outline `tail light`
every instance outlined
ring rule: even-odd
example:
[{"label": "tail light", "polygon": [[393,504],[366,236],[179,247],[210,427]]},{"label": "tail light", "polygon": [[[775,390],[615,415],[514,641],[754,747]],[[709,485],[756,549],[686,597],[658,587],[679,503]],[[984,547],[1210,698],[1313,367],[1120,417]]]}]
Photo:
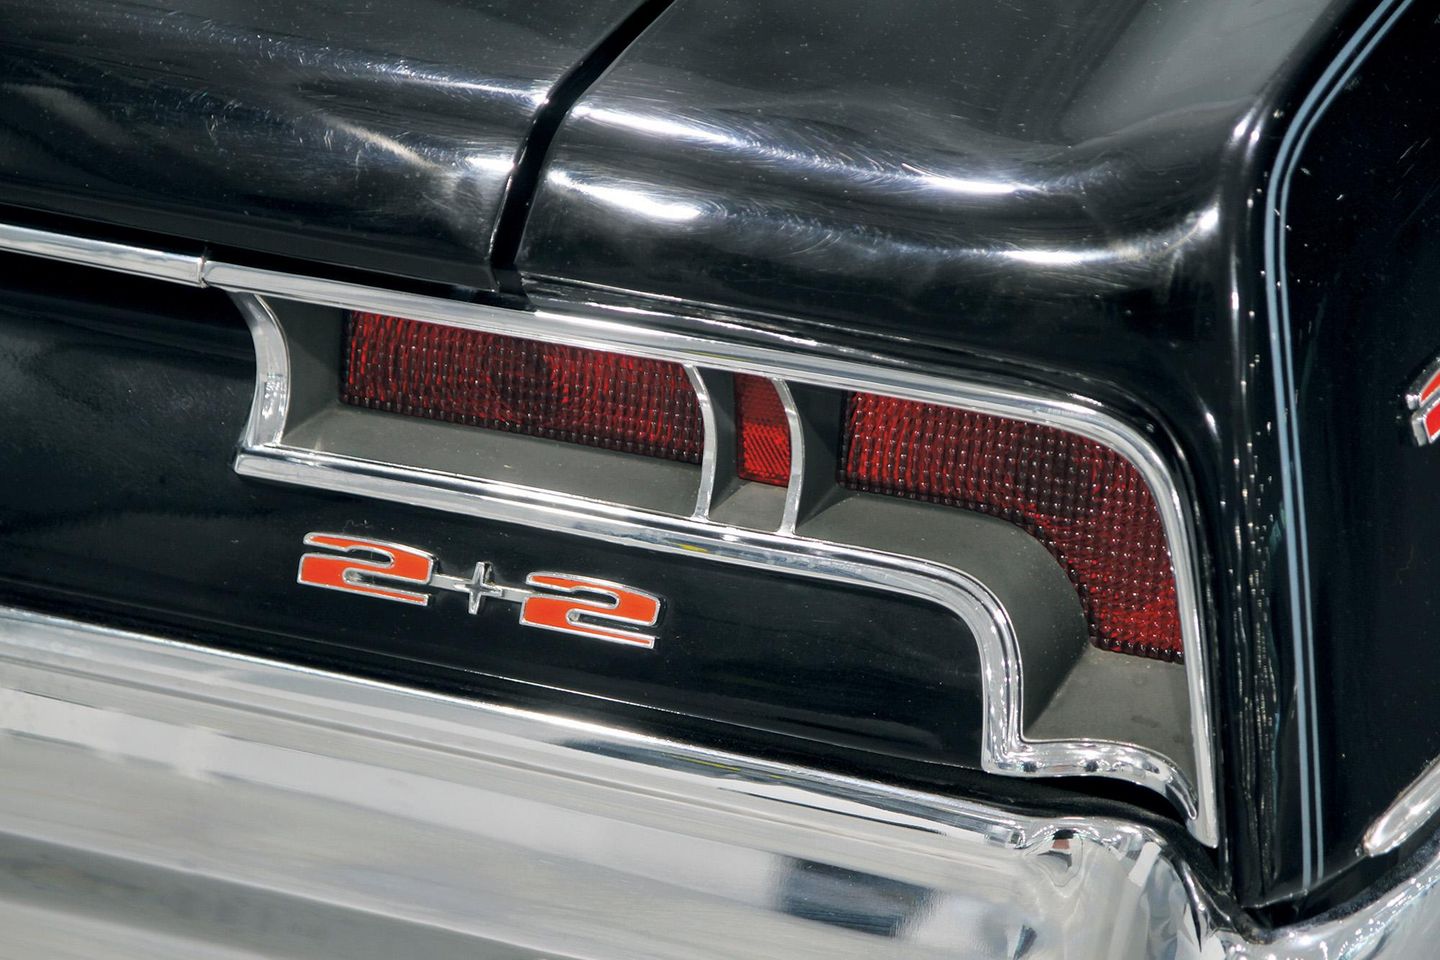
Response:
[{"label": "tail light", "polygon": [[401,414],[447,421],[698,464],[703,446],[703,426],[697,396],[682,365],[370,313],[353,312],[346,323],[341,399],[346,403]]},{"label": "tail light", "polygon": [[951,505],[990,514],[1025,528],[1051,551],[1073,580],[1087,614],[1092,642],[1105,649],[1171,661],[1182,660],[1182,643],[1174,574],[1160,515],[1148,486],[1130,462],[1104,446],[1064,430],[922,402],[856,392],[847,401],[840,481],[852,489]]},{"label": "tail light", "polygon": [[[342,308],[238,296],[257,336],[257,394],[237,470],[247,476],[342,490],[550,531],[525,548],[552,553],[557,533],[604,541],[645,567],[643,551],[720,561],[714,576],[684,577],[659,568],[640,585],[664,582],[672,616],[653,649],[669,658],[644,700],[659,706],[678,687],[749,662],[751,688],[778,690],[769,665],[782,656],[795,676],[820,678],[840,653],[799,640],[805,630],[859,627],[869,645],[844,651],[872,700],[847,699],[804,735],[853,745],[867,738],[885,689],[902,690],[911,709],[898,734],[874,734],[881,749],[1017,776],[1105,776],[1132,782],[1173,799],[1204,843],[1215,840],[1213,781],[1193,589],[1189,529],[1178,509],[1181,491],[1144,433],[1098,409],[1085,419],[1047,396],[995,391],[925,373],[833,357],[823,373],[784,350],[751,344],[742,349],[675,331],[635,327],[622,336],[580,314],[417,303],[426,320],[381,315],[341,293]],[[797,716],[841,687],[817,678],[814,692],[788,686],[771,705],[778,716]],[[757,575],[775,581],[732,610],[712,604],[720,583],[745,588]],[[563,681],[578,690],[617,697],[608,670],[584,671]],[[1145,669],[1146,698],[1134,698],[1136,660],[1097,653],[1092,647],[1186,665]],[[569,653],[547,666],[525,657],[502,665],[501,676],[574,669]],[[731,622],[750,626],[705,644],[691,642],[699,631]],[[838,605],[853,598],[878,614],[852,625]]]},{"label": "tail light", "polygon": [[742,479],[780,486],[789,484],[791,468],[791,440],[789,423],[775,385],[766,377],[738,374],[734,378],[736,431],[737,439],[736,459],[737,475]]}]

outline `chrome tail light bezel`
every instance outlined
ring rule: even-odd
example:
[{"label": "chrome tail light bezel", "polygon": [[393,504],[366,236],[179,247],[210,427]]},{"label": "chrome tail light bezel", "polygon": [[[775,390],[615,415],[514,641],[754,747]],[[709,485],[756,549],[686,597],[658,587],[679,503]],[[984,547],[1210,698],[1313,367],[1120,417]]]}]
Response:
[{"label": "chrome tail light bezel", "polygon": [[[243,475],[369,496],[604,540],[922,597],[954,612],[978,638],[985,680],[981,767],[989,772],[1022,777],[1105,776],[1137,784],[1166,796],[1185,814],[1191,832],[1205,844],[1218,843],[1211,730],[1192,529],[1180,483],[1152,442],[1136,427],[1082,398],[1045,395],[950,377],[828,347],[818,342],[758,344],[687,332],[626,310],[595,304],[546,303],[533,312],[466,303],[212,263],[205,282],[233,293],[252,326],[259,360],[256,402],[234,466]],[[1186,677],[1194,754],[1190,775],[1157,750],[1091,737],[1032,740],[1023,735],[1020,652],[1010,614],[985,585],[970,573],[921,559],[797,535],[797,528],[813,490],[805,481],[806,426],[793,394],[795,385],[872,392],[968,409],[1063,429],[1110,447],[1136,466],[1153,494],[1172,551],[1184,644]],[[662,513],[478,477],[462,477],[292,446],[285,441],[287,370],[283,334],[267,299],[397,315],[417,320],[680,363],[687,367],[701,400],[707,436],[695,508],[689,516]],[[711,515],[724,465],[716,450],[716,425],[705,376],[713,372],[753,374],[773,379],[786,406],[792,429],[792,478],[778,523],[768,532],[741,528]]]},{"label": "chrome tail light bezel", "polygon": [[[242,306],[254,337],[257,371],[254,400],[234,465],[241,475],[384,499],[526,525],[663,552],[676,552],[924,598],[954,612],[977,638],[985,681],[980,766],[989,772],[1020,777],[1099,776],[1123,780],[1163,794],[1182,811],[1192,834],[1208,846],[1219,843],[1212,723],[1195,538],[1185,482],[1142,428],[1085,398],[972,380],[790,335],[732,337],[722,324],[683,326],[683,318],[585,303],[544,301],[534,310],[506,309],[212,261],[205,258],[0,224],[0,249],[231,293]],[[804,457],[806,427],[790,388],[798,385],[869,392],[962,408],[1066,430],[1107,446],[1133,463],[1152,492],[1172,554],[1183,635],[1184,671],[1193,757],[1183,770],[1163,752],[1092,736],[1027,740],[1022,731],[1020,652],[1009,610],[972,574],[923,559],[810,538],[797,531],[817,485],[807,482]],[[689,516],[669,515],[493,480],[436,473],[288,445],[285,438],[292,386],[286,340],[266,297],[338,309],[375,312],[683,363],[704,399],[705,372],[746,373],[769,377],[782,388],[792,427],[792,480],[774,530],[741,529],[712,517],[717,457],[708,450],[695,507]],[[716,435],[714,422],[706,421],[707,446]]]}]

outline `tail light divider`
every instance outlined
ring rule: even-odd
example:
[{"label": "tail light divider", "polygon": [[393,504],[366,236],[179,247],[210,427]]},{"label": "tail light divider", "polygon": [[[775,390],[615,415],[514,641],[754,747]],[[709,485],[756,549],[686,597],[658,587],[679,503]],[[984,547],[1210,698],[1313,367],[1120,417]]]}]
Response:
[{"label": "tail light divider", "polygon": [[717,500],[733,481],[733,469],[735,441],[732,404],[723,401],[718,395],[727,384],[717,375],[692,364],[686,364],[685,369],[698,399],[704,432],[702,448],[701,474],[698,486],[696,503],[692,518],[701,521],[707,520]]},{"label": "tail light divider", "polygon": [[794,535],[799,517],[803,495],[807,485],[805,481],[806,465],[812,460],[807,449],[806,424],[797,406],[794,395],[784,379],[770,378],[782,404],[788,424],[791,442],[790,476],[787,486],[782,518],[778,530],[781,534]]},{"label": "tail light divider", "polygon": [[[980,647],[985,696],[981,765],[986,770],[1018,776],[1105,776],[1128,781],[1168,796],[1185,813],[1192,834],[1208,846],[1219,843],[1212,733],[1193,531],[1178,479],[1143,432],[1087,401],[946,377],[819,343],[749,343],[669,330],[636,321],[652,314],[597,305],[541,301],[534,312],[498,308],[211,261],[205,258],[0,224],[0,249],[191,285],[219,287],[235,295],[251,326],[257,349],[257,389],[234,469],[245,475],[482,516],[615,542],[739,563],[924,597],[951,610],[969,625]],[[757,374],[780,381],[926,401],[1067,430],[1109,447],[1136,467],[1155,500],[1173,563],[1182,628],[1194,758],[1194,781],[1163,755],[1131,744],[1091,739],[1027,741],[1021,731],[1019,652],[1010,614],[986,587],[962,571],[919,559],[776,532],[741,531],[705,520],[699,503],[692,517],[674,517],[505,483],[423,471],[284,445],[283,438],[291,385],[284,334],[262,296],[349,310],[386,313],[414,319],[682,363],[688,367]],[[802,513],[803,473],[793,508],[788,502],[785,528]],[[805,437],[791,419],[792,437],[803,452]],[[710,471],[712,491],[718,463]]]},{"label": "tail light divider", "polygon": [[[1191,530],[1177,483],[1155,448],[1137,429],[1078,398],[1051,398],[994,385],[960,381],[812,345],[805,351],[728,341],[636,323],[636,313],[595,305],[544,304],[533,312],[457,302],[212,262],[206,282],[234,293],[283,298],[345,310],[381,312],[442,324],[700,367],[710,419],[719,426],[710,371],[757,374],[783,382],[797,417],[791,422],[794,463],[806,461],[806,426],[794,394],[800,385],[864,391],[964,408],[1067,430],[1110,447],[1134,464],[1153,494],[1172,553],[1184,638],[1195,782],[1163,755],[1131,744],[1091,739],[1028,741],[1021,733],[1019,648],[1012,627],[996,632],[995,619],[1009,623],[1009,615],[981,584],[957,570],[962,580],[940,575],[935,563],[865,551],[848,552],[839,569],[828,560],[834,545],[795,536],[790,522],[801,520],[805,482],[787,492],[787,517],[771,536],[721,525],[706,517],[678,518],[546,491],[538,504],[512,484],[426,475],[427,492],[401,490],[406,475],[416,481],[419,471],[287,447],[277,436],[247,433],[235,466],[239,473],[500,519],[659,550],[680,552],[926,597],[956,612],[980,639],[986,698],[983,769],[1015,776],[1105,776],[1141,784],[1170,798],[1186,814],[1192,834],[1208,845],[1218,843],[1211,726]],[[720,451],[718,443],[707,449],[712,499],[718,492]],[[899,561],[911,566],[913,577],[879,576],[881,557],[886,565]],[[269,323],[267,311],[248,309],[251,322]],[[514,502],[516,510],[501,508],[501,500]]]}]

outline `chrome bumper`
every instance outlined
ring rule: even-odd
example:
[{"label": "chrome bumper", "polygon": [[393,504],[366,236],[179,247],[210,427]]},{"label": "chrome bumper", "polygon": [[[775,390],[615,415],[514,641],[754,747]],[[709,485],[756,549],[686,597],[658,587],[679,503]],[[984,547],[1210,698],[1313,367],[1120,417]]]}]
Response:
[{"label": "chrome bumper", "polygon": [[1313,957],[1432,958],[1440,930],[1439,859],[1381,899],[1339,919],[1247,939],[1212,904],[1165,841],[1144,828],[1106,819],[1027,819],[987,807],[693,748],[607,729],[406,690],[0,608],[0,957],[250,957],[759,958],[1126,958]]}]

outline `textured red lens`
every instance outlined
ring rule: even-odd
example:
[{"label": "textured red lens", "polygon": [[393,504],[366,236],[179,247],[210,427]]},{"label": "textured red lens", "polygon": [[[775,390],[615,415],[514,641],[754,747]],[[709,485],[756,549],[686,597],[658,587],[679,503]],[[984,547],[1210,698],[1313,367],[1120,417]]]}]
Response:
[{"label": "textured red lens", "polygon": [[346,403],[413,416],[467,424],[648,456],[699,463],[703,443],[703,428],[696,395],[682,365],[357,311],[349,315],[345,337],[342,400]]},{"label": "textured red lens", "polygon": [[791,449],[789,424],[775,386],[769,379],[757,376],[737,374],[734,378],[737,436],[737,474],[742,479],[780,486],[788,485],[791,467]]},{"label": "textured red lens", "polygon": [[853,489],[948,504],[997,516],[1023,527],[1048,547],[1075,583],[1088,618],[1093,643],[1105,649],[1173,661],[1181,661],[1183,651],[1173,569],[1159,514],[1149,488],[1130,461],[1102,445],[1063,430],[926,403],[855,393],[848,402],[840,480]]}]

